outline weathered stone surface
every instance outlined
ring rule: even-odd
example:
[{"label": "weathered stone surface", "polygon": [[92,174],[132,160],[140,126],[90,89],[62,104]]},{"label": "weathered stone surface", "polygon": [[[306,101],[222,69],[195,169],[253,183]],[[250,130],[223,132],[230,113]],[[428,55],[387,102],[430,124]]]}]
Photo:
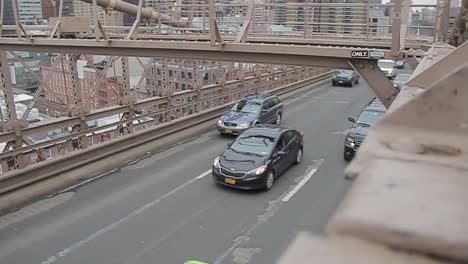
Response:
[{"label": "weathered stone surface", "polygon": [[468,175],[465,170],[411,161],[374,159],[368,166],[362,169],[346,199],[330,222],[328,228],[329,234],[340,234],[375,241],[395,247],[457,259],[468,260],[468,212],[466,204],[468,200]]}]

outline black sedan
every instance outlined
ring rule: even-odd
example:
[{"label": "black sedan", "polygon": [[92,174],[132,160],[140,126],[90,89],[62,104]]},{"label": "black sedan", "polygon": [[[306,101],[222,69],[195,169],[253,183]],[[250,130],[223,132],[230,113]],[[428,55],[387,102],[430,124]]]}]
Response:
[{"label": "black sedan", "polygon": [[335,75],[332,78],[332,84],[333,86],[340,85],[347,85],[352,87],[353,86],[359,83],[359,79],[360,77],[357,73],[352,70],[348,70],[340,69],[342,70],[337,70]]},{"label": "black sedan", "polygon": [[241,133],[234,142],[228,145],[228,148],[219,156],[215,158],[212,170],[212,174],[215,181],[220,184],[236,188],[245,189],[262,189],[269,190],[272,186],[276,178],[278,177],[293,164],[297,164],[301,162],[303,153],[303,133],[293,129],[271,125],[257,125]]}]

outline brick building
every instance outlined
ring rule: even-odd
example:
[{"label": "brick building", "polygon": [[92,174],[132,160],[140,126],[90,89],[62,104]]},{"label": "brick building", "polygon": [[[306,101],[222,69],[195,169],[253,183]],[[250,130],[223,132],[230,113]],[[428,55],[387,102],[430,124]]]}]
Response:
[{"label": "brick building", "polygon": [[[46,83],[46,86],[44,90],[45,99],[57,103],[63,104],[69,106],[73,105],[73,98],[71,84],[72,73],[70,69],[70,61],[67,59],[63,59],[63,64],[59,61],[57,68],[53,69],[53,73]],[[95,94],[91,99],[89,107],[95,109],[118,104],[119,98],[117,94],[119,90],[118,78],[107,75],[103,84],[96,90]],[[93,67],[88,66],[88,62],[83,60],[78,60],[77,65],[78,79],[76,83],[77,87],[77,95],[79,102],[84,102],[91,93],[100,73],[95,71]],[[41,67],[41,74],[44,79],[50,69],[50,67]],[[103,64],[95,65],[98,70],[103,69]]]}]

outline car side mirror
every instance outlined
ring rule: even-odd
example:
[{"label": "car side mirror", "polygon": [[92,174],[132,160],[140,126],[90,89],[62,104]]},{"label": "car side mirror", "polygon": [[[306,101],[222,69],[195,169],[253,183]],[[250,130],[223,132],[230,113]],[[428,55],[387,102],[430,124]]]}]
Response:
[{"label": "car side mirror", "polygon": [[231,147],[232,143],[231,141],[231,143],[227,143],[227,147]]},{"label": "car side mirror", "polygon": [[357,122],[356,121],[356,118],[351,116],[349,118],[348,116],[348,121],[349,121],[353,123]]},{"label": "car side mirror", "polygon": [[277,154],[279,156],[285,156],[286,154],[286,152],[284,151],[278,151]]}]

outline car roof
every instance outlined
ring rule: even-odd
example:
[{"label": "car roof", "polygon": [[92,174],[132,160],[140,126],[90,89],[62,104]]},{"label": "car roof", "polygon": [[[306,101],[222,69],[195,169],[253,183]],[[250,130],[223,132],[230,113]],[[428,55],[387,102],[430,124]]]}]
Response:
[{"label": "car roof", "polygon": [[267,93],[265,94],[253,94],[247,95],[242,99],[249,100],[262,101],[270,97],[275,97],[272,95]]},{"label": "car roof", "polygon": [[386,108],[381,101],[376,98],[370,102],[365,108],[364,111],[367,110],[371,111],[375,111],[386,112]]},{"label": "car roof", "polygon": [[399,76],[406,76],[411,77],[412,74],[405,73],[404,73],[397,74],[397,78]]},{"label": "car roof", "polygon": [[386,112],[386,111],[385,107],[375,106],[370,106],[366,107],[363,111],[371,111],[382,112]]},{"label": "car roof", "polygon": [[287,130],[291,130],[292,128],[281,126],[266,124],[260,124],[252,127],[248,129],[241,134],[242,136],[255,135],[262,135],[270,137],[276,138],[283,132]]}]

